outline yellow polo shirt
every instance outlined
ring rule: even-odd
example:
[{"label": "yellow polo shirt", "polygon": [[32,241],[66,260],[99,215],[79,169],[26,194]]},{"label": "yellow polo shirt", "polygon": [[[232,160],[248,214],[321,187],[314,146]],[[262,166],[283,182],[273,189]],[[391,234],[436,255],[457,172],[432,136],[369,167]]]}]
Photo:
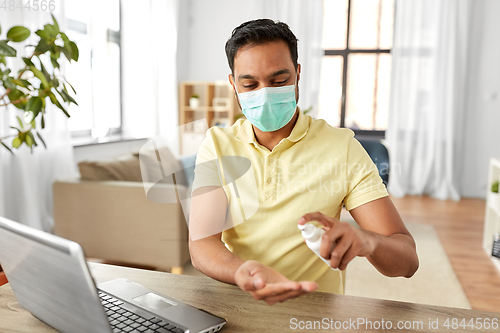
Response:
[{"label": "yellow polo shirt", "polygon": [[328,216],[338,219],[343,205],[349,210],[371,201],[388,195],[377,168],[350,129],[332,127],[326,121],[305,115],[298,108],[299,116],[291,134],[280,142],[270,151],[256,141],[251,123],[247,120],[241,119],[229,128],[211,127],[197,154],[193,190],[205,186],[223,186],[228,200],[228,207],[222,239],[228,249],[244,260],[256,260],[274,269],[294,281],[316,281],[319,285],[318,291],[343,294],[345,289],[345,272],[334,271],[313,253],[306,245],[297,226],[298,219],[304,214],[318,211]]}]

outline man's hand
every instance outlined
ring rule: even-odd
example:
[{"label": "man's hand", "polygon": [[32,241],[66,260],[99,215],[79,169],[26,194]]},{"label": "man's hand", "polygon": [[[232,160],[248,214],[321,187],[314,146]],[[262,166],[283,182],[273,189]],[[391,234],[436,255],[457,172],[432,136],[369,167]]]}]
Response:
[{"label": "man's hand", "polygon": [[[309,222],[314,221],[321,223],[324,227],[325,233],[322,237],[320,251],[320,255],[324,258],[330,261],[330,266],[341,270],[345,269],[350,261],[357,256],[369,257],[374,251],[378,242],[378,237],[376,233],[357,228],[352,226],[348,223],[339,221],[336,219],[325,215],[319,212],[306,214],[299,219],[298,224],[302,225]],[[337,244],[334,248],[333,244],[335,241]]]},{"label": "man's hand", "polygon": [[310,292],[315,291],[318,287],[317,282],[305,281],[299,282],[291,281],[281,274],[274,270],[254,260],[250,260],[241,265],[235,274],[235,279],[236,283],[241,289],[250,293],[256,300],[264,300],[268,305],[272,305],[278,302],[282,302],[288,299],[295,298]]}]

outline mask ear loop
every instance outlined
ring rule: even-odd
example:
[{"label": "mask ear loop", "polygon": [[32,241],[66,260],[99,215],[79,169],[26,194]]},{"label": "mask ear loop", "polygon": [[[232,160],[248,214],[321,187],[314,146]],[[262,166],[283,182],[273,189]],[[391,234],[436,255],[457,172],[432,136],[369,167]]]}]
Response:
[{"label": "mask ear loop", "polygon": [[233,77],[234,88],[238,97],[239,97],[239,92],[238,94],[237,86],[234,76]]}]

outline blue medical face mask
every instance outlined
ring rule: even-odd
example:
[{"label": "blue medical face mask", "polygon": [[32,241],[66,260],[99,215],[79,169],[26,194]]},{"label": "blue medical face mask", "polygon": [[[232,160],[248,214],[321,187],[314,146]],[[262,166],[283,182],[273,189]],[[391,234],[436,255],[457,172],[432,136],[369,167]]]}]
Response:
[{"label": "blue medical face mask", "polygon": [[264,132],[268,132],[275,131],[282,128],[292,119],[297,107],[295,93],[296,87],[295,84],[281,87],[266,87],[256,91],[252,91],[238,94],[243,113],[250,122],[260,130]]}]

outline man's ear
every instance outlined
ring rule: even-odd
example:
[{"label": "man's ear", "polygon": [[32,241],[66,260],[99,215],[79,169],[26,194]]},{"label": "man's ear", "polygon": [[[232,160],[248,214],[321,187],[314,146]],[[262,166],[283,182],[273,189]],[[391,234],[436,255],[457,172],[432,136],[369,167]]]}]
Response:
[{"label": "man's ear", "polygon": [[301,64],[298,64],[297,67],[297,83],[298,83],[300,79],[301,69]]},{"label": "man's ear", "polygon": [[234,78],[232,74],[229,74],[228,77],[229,81],[233,88],[234,90],[235,88]]}]

